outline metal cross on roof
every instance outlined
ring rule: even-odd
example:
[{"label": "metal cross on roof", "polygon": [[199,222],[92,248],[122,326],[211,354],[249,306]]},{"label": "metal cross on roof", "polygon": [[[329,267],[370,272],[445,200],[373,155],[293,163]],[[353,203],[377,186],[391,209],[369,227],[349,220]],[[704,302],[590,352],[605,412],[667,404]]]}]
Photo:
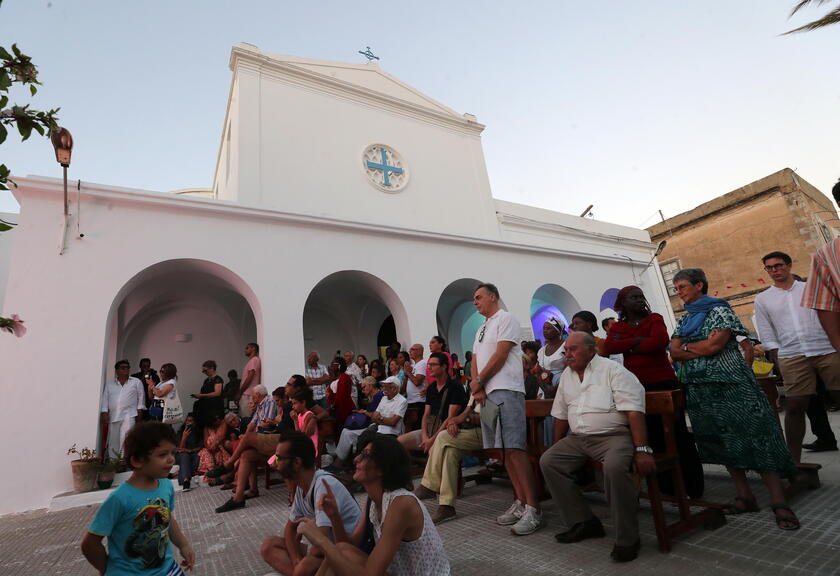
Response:
[{"label": "metal cross on roof", "polygon": [[372,52],[370,46],[366,46],[366,51],[358,51],[358,53],[364,56],[368,59],[369,62],[373,60],[379,60],[379,57],[378,57]]}]

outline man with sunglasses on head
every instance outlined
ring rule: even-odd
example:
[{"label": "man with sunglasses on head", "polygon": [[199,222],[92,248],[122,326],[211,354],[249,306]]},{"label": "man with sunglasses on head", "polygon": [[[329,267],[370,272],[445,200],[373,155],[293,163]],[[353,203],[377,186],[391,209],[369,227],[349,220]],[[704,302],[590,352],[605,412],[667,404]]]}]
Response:
[{"label": "man with sunglasses on head", "polygon": [[[335,476],[315,467],[315,448],[309,437],[298,431],[289,431],[282,434],[274,455],[269,461],[269,465],[278,470],[281,476],[296,486],[294,501],[282,536],[273,535],[266,538],[261,545],[261,556],[270,567],[282,575],[311,576],[318,571],[324,559],[323,553],[316,546],[305,547],[297,533],[297,525],[301,519],[308,518],[314,520],[318,529],[334,542],[348,542],[362,516],[360,507],[346,488]],[[322,499],[331,499],[330,504],[338,510],[342,520],[341,526],[333,526],[329,517],[323,510]]]},{"label": "man with sunglasses on head", "polygon": [[757,295],[754,303],[757,329],[763,347],[772,361],[776,362],[784,382],[786,400],[785,413],[785,434],[788,447],[795,462],[800,463],[804,437],[806,412],[811,416],[812,428],[821,442],[809,445],[810,449],[818,451],[837,450],[836,440],[817,396],[817,380],[824,382],[835,401],[840,400],[840,353],[836,352],[821,325],[816,311],[800,306],[805,289],[805,283],[795,279],[792,273],[792,259],[788,254],[776,251],[768,254],[761,260],[774,285]]},{"label": "man with sunglasses on head", "polygon": [[473,302],[478,312],[486,318],[476,336],[473,348],[471,391],[475,400],[482,405],[481,418],[484,448],[502,449],[505,467],[514,489],[515,501],[507,511],[496,519],[499,525],[510,525],[514,535],[530,535],[542,526],[542,517],[534,479],[527,453],[527,426],[525,414],[525,390],[522,366],[521,333],[520,324],[514,316],[500,307],[498,290],[494,284],[482,283],[474,289]]}]

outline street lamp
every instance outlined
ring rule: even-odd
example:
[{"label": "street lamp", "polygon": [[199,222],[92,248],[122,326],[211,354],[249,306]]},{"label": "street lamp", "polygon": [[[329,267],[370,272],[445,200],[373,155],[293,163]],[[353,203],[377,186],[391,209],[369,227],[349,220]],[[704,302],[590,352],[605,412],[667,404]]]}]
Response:
[{"label": "street lamp", "polygon": [[66,218],[69,214],[68,199],[67,176],[67,170],[70,164],[73,145],[73,139],[71,133],[66,128],[58,127],[58,129],[50,132],[50,138],[55,150],[56,160],[63,168],[64,196],[64,212]]}]

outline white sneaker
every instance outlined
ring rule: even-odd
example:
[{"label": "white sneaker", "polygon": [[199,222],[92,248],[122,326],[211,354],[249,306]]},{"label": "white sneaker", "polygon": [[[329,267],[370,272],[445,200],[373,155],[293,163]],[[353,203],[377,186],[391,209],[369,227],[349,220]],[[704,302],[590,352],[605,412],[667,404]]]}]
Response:
[{"label": "white sneaker", "polygon": [[524,512],[518,522],[515,523],[511,528],[511,532],[516,535],[528,535],[538,530],[542,524],[542,514],[534,508],[530,506],[526,506]]},{"label": "white sneaker", "polygon": [[497,517],[497,523],[504,526],[516,524],[522,517],[525,511],[525,508],[521,501],[515,500],[508,510],[503,514]]}]

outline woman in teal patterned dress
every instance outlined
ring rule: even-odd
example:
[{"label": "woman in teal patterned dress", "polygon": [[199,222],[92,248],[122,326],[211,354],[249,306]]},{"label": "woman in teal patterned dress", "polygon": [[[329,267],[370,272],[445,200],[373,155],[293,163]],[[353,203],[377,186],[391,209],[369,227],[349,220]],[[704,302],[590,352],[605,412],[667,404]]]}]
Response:
[{"label": "woman in teal patterned dress", "polygon": [[726,301],[707,296],[708,282],[702,269],[690,268],[679,271],[673,278],[674,287],[684,303],[687,313],[681,318],[672,338],[670,349],[672,358],[682,363],[680,378],[686,389],[687,409],[702,462],[725,465],[736,486],[737,497],[724,511],[730,514],[757,512],[759,508],[746,477],[746,470],[758,471],[770,494],[772,510],[780,529],[793,530],[799,528],[798,518],[786,503],[780,478],[795,476],[796,469],[784,440],[779,422],[765,395],[755,380],[752,370],[742,358],[735,336],[747,335],[747,331]]}]

